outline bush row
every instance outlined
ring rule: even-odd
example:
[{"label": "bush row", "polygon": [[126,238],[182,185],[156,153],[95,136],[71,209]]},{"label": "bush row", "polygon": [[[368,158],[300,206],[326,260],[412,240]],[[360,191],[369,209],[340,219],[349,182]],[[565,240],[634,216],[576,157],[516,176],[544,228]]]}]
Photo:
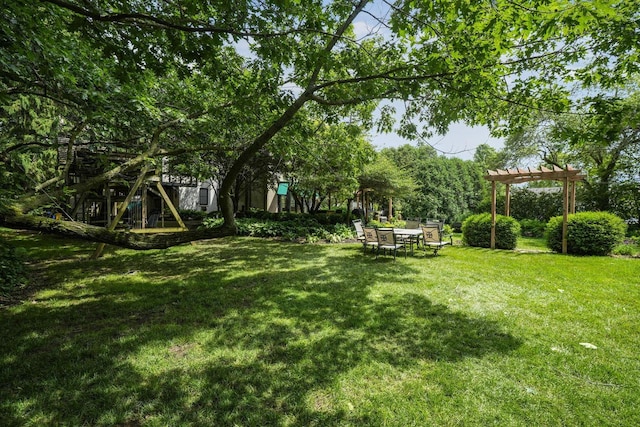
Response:
[{"label": "bush row", "polygon": [[258,210],[252,210],[244,212],[238,212],[235,217],[239,219],[246,218],[250,218],[280,222],[288,222],[292,221],[297,222],[313,222],[324,225],[346,224],[348,221],[348,214],[345,212],[330,212],[308,213],[287,213],[289,212],[276,213]]},{"label": "bush row", "polygon": [[[301,221],[312,221],[316,223],[324,225],[347,224],[349,220],[348,213],[339,211],[335,212],[303,213],[288,212],[276,213],[260,210],[253,210],[238,212],[236,214],[236,219],[243,219],[250,218],[278,222]],[[221,213],[217,211],[208,212],[193,210],[179,210],[179,214],[183,220],[202,220],[221,217]]]},{"label": "bush row", "polygon": [[[339,242],[345,239],[350,239],[354,237],[354,232],[352,228],[345,224],[322,224],[312,218],[305,216],[300,216],[293,220],[285,221],[275,221],[267,219],[266,220],[255,218],[237,218],[236,223],[238,227],[238,234],[243,236],[264,237],[279,237],[284,239],[293,241],[303,239],[312,243],[321,240],[326,240],[332,242]],[[222,224],[223,220],[207,218],[203,222],[203,226],[209,228],[217,227]]]},{"label": "bush row", "polygon": [[[613,214],[606,212],[582,212],[575,214],[569,215],[567,225],[567,253],[582,255],[608,255],[625,239],[626,225],[622,219]],[[496,215],[496,248],[503,249],[515,249],[519,234],[530,236],[539,237],[543,231],[549,248],[557,252],[562,252],[562,238],[563,216],[552,217],[546,225],[540,221],[534,220],[524,220],[519,223],[514,218]],[[462,227],[463,235],[463,241],[470,246],[490,248],[491,224],[491,215],[486,213],[471,216],[465,220]]]}]

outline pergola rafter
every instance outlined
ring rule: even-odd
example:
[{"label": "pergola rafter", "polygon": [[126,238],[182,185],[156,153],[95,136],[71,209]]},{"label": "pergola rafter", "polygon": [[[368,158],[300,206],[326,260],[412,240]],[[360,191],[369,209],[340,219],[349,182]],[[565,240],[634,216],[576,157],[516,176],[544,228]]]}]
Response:
[{"label": "pergola rafter", "polygon": [[555,166],[551,169],[544,167],[540,167],[540,169],[530,168],[521,168],[502,170],[488,170],[484,178],[492,182],[492,215],[491,238],[491,249],[495,249],[496,209],[496,187],[498,182],[505,184],[506,188],[505,207],[505,215],[510,216],[510,186],[513,184],[519,184],[533,181],[548,180],[563,181],[563,232],[562,249],[563,253],[567,253],[567,223],[569,211],[575,213],[575,183],[583,180],[585,176],[580,173],[581,171],[570,166],[566,165],[565,169]]}]

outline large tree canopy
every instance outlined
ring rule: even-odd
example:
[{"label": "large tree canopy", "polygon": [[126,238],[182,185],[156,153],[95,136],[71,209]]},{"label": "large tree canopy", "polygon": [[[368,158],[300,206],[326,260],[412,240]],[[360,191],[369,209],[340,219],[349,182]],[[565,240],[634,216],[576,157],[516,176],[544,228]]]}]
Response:
[{"label": "large tree canopy", "polygon": [[[201,237],[199,233],[184,233],[177,239],[130,235],[69,222],[58,224],[29,214],[41,206],[99,186],[121,173],[151,167],[161,159],[196,153],[225,153],[233,158],[221,177],[220,199],[225,223],[214,235],[235,233],[231,195],[234,182],[254,156],[276,141],[285,145],[301,116],[319,120],[348,121],[388,129],[392,107],[373,111],[381,100],[403,101],[407,109],[398,130],[408,137],[435,131],[443,132],[451,122],[518,125],[532,110],[560,111],[568,106],[568,80],[609,85],[638,69],[638,2],[605,0],[584,3],[570,0],[512,2],[507,0],[419,1],[310,0],[269,2],[184,0],[178,3],[153,1],[45,0],[31,3],[5,0],[2,5],[0,68],[0,155],[3,159],[0,225],[58,230],[105,242],[134,247],[159,247]],[[67,181],[64,169],[50,163],[62,140],[70,149],[79,144],[132,155],[124,164],[105,165],[104,173],[78,185]],[[36,175],[26,165],[41,164]]]}]

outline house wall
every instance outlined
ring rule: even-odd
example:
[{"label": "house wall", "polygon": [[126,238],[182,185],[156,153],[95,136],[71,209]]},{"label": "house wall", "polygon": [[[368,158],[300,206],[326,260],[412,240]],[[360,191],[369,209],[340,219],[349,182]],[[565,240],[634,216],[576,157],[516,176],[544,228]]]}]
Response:
[{"label": "house wall", "polygon": [[[190,210],[206,210],[206,212],[219,211],[216,195],[217,194],[215,184],[210,181],[199,183],[196,187],[184,186],[176,187],[178,195],[178,205],[179,209]],[[274,213],[278,212],[278,198],[275,189],[270,189],[265,182],[264,187],[254,185],[248,198],[242,195],[239,200],[249,200],[249,208],[259,209],[263,209]],[[208,188],[208,205],[200,205],[200,188]],[[240,209],[245,204],[240,201]]]},{"label": "house wall", "polygon": [[276,191],[276,190],[269,188],[267,191],[267,210],[272,213],[277,213],[278,211],[278,197]]},{"label": "house wall", "polygon": [[[214,186],[210,181],[199,183],[194,187],[185,187],[183,186],[178,188],[179,198],[179,209],[190,210],[204,210],[207,212],[218,211],[217,200],[215,196],[216,194]],[[200,205],[200,188],[204,188],[208,190],[207,205]]]}]

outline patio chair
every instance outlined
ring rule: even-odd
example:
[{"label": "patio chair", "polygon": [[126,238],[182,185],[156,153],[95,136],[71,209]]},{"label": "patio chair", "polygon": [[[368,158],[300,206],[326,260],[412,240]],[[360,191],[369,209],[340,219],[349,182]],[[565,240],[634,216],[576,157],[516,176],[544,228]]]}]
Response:
[{"label": "patio chair", "polygon": [[444,225],[444,221],[432,220],[427,219],[425,222],[424,226],[437,226],[442,232]]},{"label": "patio chair", "polygon": [[377,232],[375,228],[371,227],[364,227],[363,230],[365,240],[363,244],[363,252],[366,253],[367,247],[371,247],[372,251],[378,247],[378,241]]},{"label": "patio chair", "polygon": [[410,220],[406,220],[406,223],[405,228],[410,229],[416,229],[420,228],[420,219],[408,219]]},{"label": "patio chair", "polygon": [[442,230],[438,224],[430,224],[422,227],[423,243],[423,247],[425,251],[429,248],[429,249],[434,251],[434,256],[436,256],[441,248],[447,245],[452,244],[452,241],[443,241],[442,238],[443,237]]},{"label": "patio chair", "polygon": [[358,241],[364,245],[365,243],[365,236],[362,224],[362,221],[359,219],[352,221],[356,231],[356,237]]},{"label": "patio chair", "polygon": [[404,248],[404,254],[406,259],[406,245],[401,241],[396,239],[396,235],[394,232],[393,228],[380,228],[377,230],[378,242],[378,246],[377,248],[376,259],[379,255],[381,248],[385,254],[387,250],[393,251],[394,261],[396,258],[397,250],[400,248]]},{"label": "patio chair", "polygon": [[[422,239],[422,235],[412,235],[410,236],[398,236],[403,239],[404,243],[409,243],[411,248],[411,252],[413,253],[413,243],[415,242],[418,248],[420,247],[420,242]],[[420,229],[421,225],[419,217],[418,218],[410,219],[406,220],[404,228],[409,229]]]}]

